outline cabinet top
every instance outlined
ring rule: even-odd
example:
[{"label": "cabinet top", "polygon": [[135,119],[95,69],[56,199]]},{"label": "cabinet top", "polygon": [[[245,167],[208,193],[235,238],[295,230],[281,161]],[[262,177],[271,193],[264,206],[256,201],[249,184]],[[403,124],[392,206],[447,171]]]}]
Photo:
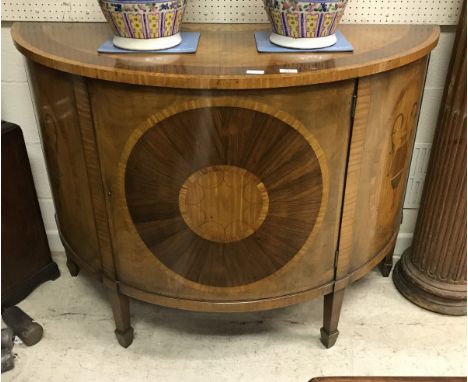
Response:
[{"label": "cabinet top", "polygon": [[[270,29],[270,24],[183,24],[182,31],[199,31],[201,35],[197,52],[193,54],[99,54],[96,49],[112,34],[106,23],[35,23],[14,23],[12,30],[13,39],[18,49],[30,59],[46,66],[62,71],[82,76],[124,83],[177,88],[210,89],[255,89],[288,87],[330,82],[365,76],[390,70],[408,64],[425,56],[437,45],[440,27],[424,25],[341,25],[340,30],[354,47],[354,53],[257,53],[253,32]],[[283,68],[298,69],[298,74],[285,74],[278,71]],[[246,74],[246,70],[263,70],[265,74]]]}]

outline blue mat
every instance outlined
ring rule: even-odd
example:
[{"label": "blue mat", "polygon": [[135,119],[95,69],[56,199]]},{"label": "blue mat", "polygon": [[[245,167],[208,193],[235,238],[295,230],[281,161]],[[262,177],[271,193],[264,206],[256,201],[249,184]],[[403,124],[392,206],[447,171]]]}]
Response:
[{"label": "blue mat", "polygon": [[270,31],[259,31],[255,32],[255,36],[257,51],[261,53],[286,53],[309,52],[353,52],[353,47],[350,42],[346,39],[340,31],[336,31],[337,42],[333,45],[329,47],[313,49],[298,49],[281,47],[274,44],[270,42],[269,37],[271,33]]},{"label": "blue mat", "polygon": [[96,50],[100,53],[132,53],[136,54],[157,53],[175,54],[188,53],[194,53],[197,49],[200,36],[200,32],[180,32],[182,38],[182,42],[178,45],[172,48],[162,50],[142,51],[128,50],[119,48],[114,46],[112,42],[112,37],[107,40]]}]

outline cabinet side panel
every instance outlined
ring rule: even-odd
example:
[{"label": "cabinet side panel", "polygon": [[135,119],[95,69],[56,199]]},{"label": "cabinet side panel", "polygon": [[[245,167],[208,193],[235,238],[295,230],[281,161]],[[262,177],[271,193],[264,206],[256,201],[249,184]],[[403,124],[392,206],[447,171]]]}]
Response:
[{"label": "cabinet side panel", "polygon": [[342,279],[361,268],[360,275],[365,273],[363,268],[370,269],[393,249],[401,218],[401,212],[420,107],[427,63],[426,58],[407,66],[385,73],[360,79],[358,90],[358,97],[350,150],[340,242],[340,254],[336,279]]},{"label": "cabinet side panel", "polygon": [[30,61],[28,65],[31,74],[39,121],[41,138],[57,215],[57,222],[62,241],[66,249],[67,256],[81,267],[93,273],[100,272],[101,266],[94,216],[78,118],[72,78],[70,75],[50,69]]}]

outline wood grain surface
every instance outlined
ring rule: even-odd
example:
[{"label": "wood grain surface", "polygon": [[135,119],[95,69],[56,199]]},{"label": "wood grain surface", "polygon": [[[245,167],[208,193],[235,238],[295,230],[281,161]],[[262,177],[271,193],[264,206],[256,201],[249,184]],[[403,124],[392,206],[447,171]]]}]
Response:
[{"label": "wood grain surface", "polygon": [[412,151],[416,130],[427,63],[426,58],[397,70],[359,79],[356,114],[354,119],[346,181],[346,187],[339,247],[340,253],[337,270],[337,279],[344,279],[366,264],[368,270],[387,255],[381,250],[386,248],[388,253],[392,253],[401,219],[401,213]]},{"label": "wood grain surface", "polygon": [[[370,75],[390,70],[420,59],[428,54],[438,42],[439,27],[427,25],[341,25],[340,29],[354,47],[354,53],[274,53],[258,53],[255,46],[254,31],[270,30],[270,24],[183,24],[182,31],[199,31],[201,35],[197,53],[190,54],[97,54],[97,48],[112,34],[107,24],[95,23],[14,23],[12,30],[12,35],[18,49],[32,60],[55,69],[87,77],[134,84],[181,88],[216,89],[253,89],[298,86],[337,81]],[[263,75],[246,75],[248,69],[263,70]],[[297,74],[281,74],[279,69],[297,69]]]},{"label": "wood grain surface", "polygon": [[[280,120],[261,112],[238,107],[212,107],[183,111],[163,120],[142,135],[131,151],[126,167],[126,203],[136,228],[149,250],[169,268],[178,274],[198,283],[216,286],[234,286],[252,283],[273,274],[287,263],[302,249],[315,227],[322,203],[325,179],[316,153],[313,146],[297,130]],[[247,190],[255,188],[254,200],[250,200],[245,187],[240,195],[234,195],[236,184],[228,183],[230,179],[239,184],[247,178],[238,172],[251,175]],[[245,209],[254,215],[247,220],[235,222],[236,215],[239,219],[246,215]],[[219,181],[219,185],[212,185],[213,181]],[[258,213],[253,207],[258,204]],[[264,190],[258,191],[257,184]]]},{"label": "wood grain surface", "polygon": [[203,238],[220,243],[227,243],[239,241],[248,237],[257,231],[267,216],[269,208],[269,200],[268,193],[263,182],[249,171],[236,166],[228,165],[221,165],[217,166],[210,166],[191,175],[182,186],[179,192],[179,207],[182,217],[191,230]]},{"label": "wood grain surface", "polygon": [[67,252],[74,261],[92,271],[98,277],[102,270],[101,258],[95,222],[95,216],[96,210],[93,206],[91,194],[92,190],[90,184],[82,142],[82,134],[75,96],[75,90],[73,78],[65,73],[50,69],[30,62],[29,67],[31,74],[40,126],[40,135],[43,143],[45,156],[61,238]]},{"label": "wood grain surface", "polygon": [[[221,309],[218,305],[230,301],[241,301],[283,297],[286,305],[289,296],[327,286],[333,278],[336,245],[350,120],[341,116],[350,114],[355,81],[287,89],[280,91],[263,90],[258,92],[219,91],[215,92],[137,87],[92,79],[89,84],[99,151],[104,174],[105,189],[113,195],[109,199],[114,252],[120,284],[168,298],[179,298],[183,307],[187,300],[211,301],[203,304],[204,308]],[[250,172],[263,183],[268,194],[268,213],[262,225],[249,238],[226,244],[207,240],[191,230],[181,215],[179,195],[183,185],[193,174],[213,166],[235,166]]]}]

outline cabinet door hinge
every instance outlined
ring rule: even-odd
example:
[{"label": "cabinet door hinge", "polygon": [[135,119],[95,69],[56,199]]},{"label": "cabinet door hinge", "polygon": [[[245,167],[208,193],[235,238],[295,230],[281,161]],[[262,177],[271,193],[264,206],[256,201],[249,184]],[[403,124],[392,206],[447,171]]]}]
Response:
[{"label": "cabinet door hinge", "polygon": [[339,256],[339,252],[338,249],[335,253],[334,263],[335,271],[337,268],[338,260]]},{"label": "cabinet door hinge", "polygon": [[335,252],[334,264],[333,275],[334,280],[336,280],[338,269],[338,264],[339,252],[337,249]]},{"label": "cabinet door hinge", "polygon": [[351,118],[354,119],[356,110],[357,100],[357,94],[353,94],[352,98],[351,111]]}]

